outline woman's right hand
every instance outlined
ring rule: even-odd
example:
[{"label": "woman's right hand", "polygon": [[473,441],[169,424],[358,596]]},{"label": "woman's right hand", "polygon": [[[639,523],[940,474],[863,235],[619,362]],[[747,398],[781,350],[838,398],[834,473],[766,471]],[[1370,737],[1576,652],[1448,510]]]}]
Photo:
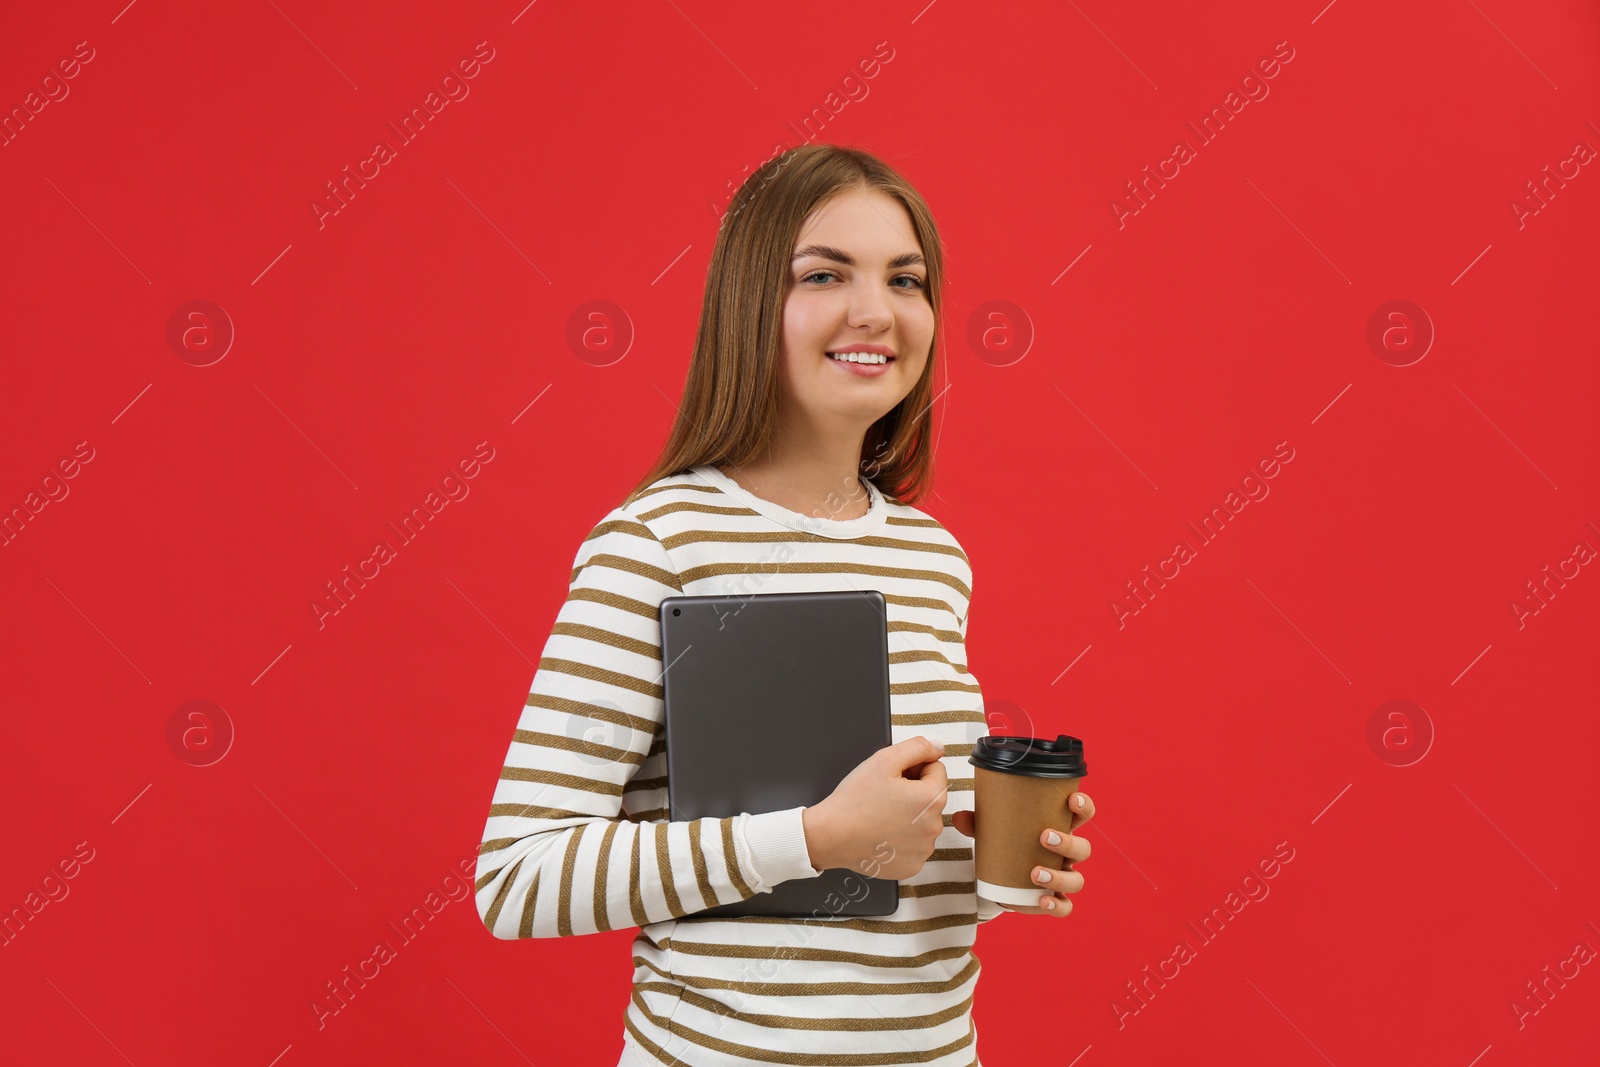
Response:
[{"label": "woman's right hand", "polygon": [[948,775],[941,761],[943,744],[919,735],[876,751],[849,773],[822,803],[806,808],[803,814],[807,845],[814,869],[849,868],[868,877],[901,880],[915,875],[928,859],[944,826],[943,813],[947,796]]}]

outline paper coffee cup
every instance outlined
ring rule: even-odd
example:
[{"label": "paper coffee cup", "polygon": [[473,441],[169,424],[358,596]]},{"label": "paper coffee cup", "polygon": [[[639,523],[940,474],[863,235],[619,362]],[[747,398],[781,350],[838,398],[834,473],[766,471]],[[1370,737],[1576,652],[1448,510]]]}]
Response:
[{"label": "paper coffee cup", "polygon": [[1067,859],[1040,843],[1046,827],[1065,833],[1072,825],[1070,801],[1086,771],[1083,741],[1063,734],[1053,739],[993,735],[979,738],[968,761],[975,767],[975,858],[977,895],[1018,912],[1045,913],[1037,902],[1051,890],[1032,880],[1034,868],[1063,869]]}]

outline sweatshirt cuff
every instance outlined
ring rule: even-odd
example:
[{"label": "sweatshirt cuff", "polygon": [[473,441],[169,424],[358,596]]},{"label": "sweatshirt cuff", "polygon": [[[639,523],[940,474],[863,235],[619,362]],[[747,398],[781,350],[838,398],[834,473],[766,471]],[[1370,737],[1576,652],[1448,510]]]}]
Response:
[{"label": "sweatshirt cuff", "polygon": [[803,820],[804,805],[780,811],[751,815],[745,820],[744,835],[751,869],[759,881],[758,891],[767,891],[785,881],[818,877],[823,873],[813,868],[806,843]]},{"label": "sweatshirt cuff", "polygon": [[997,903],[991,901],[979,895],[976,899],[977,909],[977,922],[982,923],[994,918],[1008,910]]}]

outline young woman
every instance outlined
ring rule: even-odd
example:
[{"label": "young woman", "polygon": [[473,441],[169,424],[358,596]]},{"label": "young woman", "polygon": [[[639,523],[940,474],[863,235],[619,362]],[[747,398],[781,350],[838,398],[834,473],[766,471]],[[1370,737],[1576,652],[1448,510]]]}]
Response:
[{"label": "young woman", "polygon": [[[564,936],[638,926],[621,1066],[861,1062],[947,1067],[978,1063],[971,1007],[981,963],[972,952],[977,926],[1005,909],[974,896],[971,749],[986,730],[979,684],[967,668],[965,645],[972,569],[957,539],[915,504],[932,478],[930,421],[943,279],[942,247],[926,203],[901,176],[864,151],[810,144],[783,152],[745,182],[725,213],[711,260],[699,330],[679,413],[662,456],[626,500],[597,524],[576,555],[570,590],[545,648],[497,786],[479,854],[476,901],[487,928],[499,938]],[[666,595],[756,593],[877,588],[887,603],[894,743],[861,764],[819,805],[774,812],[675,822],[667,807],[658,608]],[[894,915],[843,919],[695,918],[693,913],[841,866],[902,882]],[[1041,906],[1063,917],[1084,880],[1071,864],[1089,857],[1088,842],[1070,833],[1094,814],[1088,798],[1049,848],[1065,857],[1064,869],[1041,870]]]}]

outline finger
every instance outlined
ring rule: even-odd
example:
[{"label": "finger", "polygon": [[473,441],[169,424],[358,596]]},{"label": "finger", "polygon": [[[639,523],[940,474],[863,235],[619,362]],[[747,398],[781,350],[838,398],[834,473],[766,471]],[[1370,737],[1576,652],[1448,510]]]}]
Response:
[{"label": "finger", "polygon": [[1044,910],[1044,914],[1060,917],[1064,917],[1072,911],[1072,902],[1068,899],[1058,896],[1045,896],[1040,898],[1040,905]]},{"label": "finger", "polygon": [[960,833],[970,838],[975,837],[974,814],[971,810],[959,810],[952,813],[952,824]]},{"label": "finger", "polygon": [[1074,832],[1085,823],[1092,819],[1095,813],[1095,807],[1092,799],[1079,790],[1074,794],[1070,807],[1072,814],[1072,824],[1069,831]]},{"label": "finger", "polygon": [[1034,868],[1033,874],[1034,882],[1042,888],[1058,893],[1076,893],[1084,887],[1084,875],[1072,869],[1053,869],[1042,867]]},{"label": "finger", "polygon": [[917,780],[928,782],[937,782],[941,788],[946,787],[948,782],[948,773],[942,761],[934,760],[920,765],[916,776]]},{"label": "finger", "polygon": [[929,738],[924,735],[917,735],[880,750],[873,755],[877,758],[889,761],[903,773],[929,761],[937,761],[943,758],[945,751],[942,743]]},{"label": "finger", "polygon": [[[1047,848],[1066,857],[1068,861],[1067,869],[1071,869],[1071,862],[1087,860],[1091,852],[1089,839],[1069,834],[1063,836],[1060,831],[1048,828],[1041,834],[1040,842]],[[1052,834],[1056,839],[1056,844],[1051,843]]]}]

